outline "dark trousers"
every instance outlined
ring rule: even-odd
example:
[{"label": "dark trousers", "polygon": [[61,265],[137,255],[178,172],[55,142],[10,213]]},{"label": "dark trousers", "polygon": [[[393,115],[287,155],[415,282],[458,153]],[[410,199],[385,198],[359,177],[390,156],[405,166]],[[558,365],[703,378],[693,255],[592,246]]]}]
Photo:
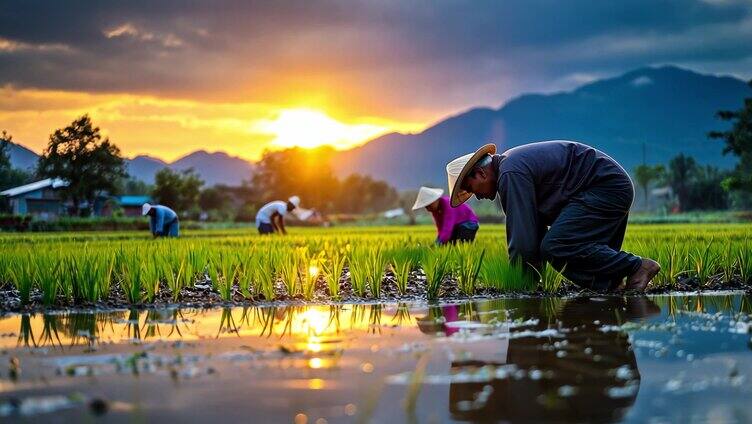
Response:
[{"label": "dark trousers", "polygon": [[265,223],[260,223],[258,227],[258,231],[260,235],[270,234],[274,233],[274,228],[271,224]]},{"label": "dark trousers", "polygon": [[457,242],[470,242],[474,241],[477,232],[479,228],[478,223],[470,221],[466,221],[456,225],[453,230],[451,238],[448,242],[453,244]]},{"label": "dark trousers", "polygon": [[550,263],[571,281],[583,287],[599,290],[613,289],[624,278],[635,272],[641,264],[641,258],[621,250],[626,229],[629,210],[634,196],[634,189],[628,176],[622,178],[614,178],[577,194],[563,209],[543,237],[540,248],[542,258]]}]

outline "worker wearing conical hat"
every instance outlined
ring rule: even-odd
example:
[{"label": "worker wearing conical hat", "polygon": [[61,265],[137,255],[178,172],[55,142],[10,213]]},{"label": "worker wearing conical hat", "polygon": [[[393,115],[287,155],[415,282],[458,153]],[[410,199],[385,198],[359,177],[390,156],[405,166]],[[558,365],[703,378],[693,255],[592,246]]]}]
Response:
[{"label": "worker wearing conical hat", "polygon": [[660,269],[659,264],[651,259],[639,257],[621,250],[629,212],[634,195],[634,189],[628,174],[616,161],[597,149],[572,141],[558,140],[526,144],[496,155],[496,145],[488,144],[474,152],[451,161],[446,167],[449,185],[451,207],[457,207],[474,195],[479,199],[493,200],[498,194],[505,215],[509,257],[539,271],[543,261],[548,262],[576,284],[596,290],[613,290],[619,287],[626,277],[626,289],[643,291]]},{"label": "worker wearing conical hat", "polygon": [[263,235],[272,233],[287,234],[284,222],[284,219],[288,212],[291,212],[300,206],[300,198],[297,196],[292,196],[286,201],[273,201],[266,204],[260,208],[255,217],[255,223],[259,233]]},{"label": "worker wearing conical hat", "polygon": [[455,243],[458,241],[473,241],[479,228],[478,219],[474,212],[468,205],[464,204],[456,208],[451,208],[449,196],[443,196],[443,190],[438,188],[430,188],[425,186],[420,188],[416,201],[412,209],[416,210],[424,208],[432,214],[438,232],[436,243],[439,244]]}]

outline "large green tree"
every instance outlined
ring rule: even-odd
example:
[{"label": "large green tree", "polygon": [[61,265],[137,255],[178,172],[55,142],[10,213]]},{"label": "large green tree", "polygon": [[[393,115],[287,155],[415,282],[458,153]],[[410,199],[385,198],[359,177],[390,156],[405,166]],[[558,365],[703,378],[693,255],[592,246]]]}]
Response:
[{"label": "large green tree", "polygon": [[[732,123],[731,128],[726,131],[714,131],[709,133],[710,138],[723,140],[725,143],[724,154],[730,153],[738,157],[739,160],[733,173],[724,180],[724,187],[730,190],[737,190],[749,193],[752,193],[752,97],[745,99],[743,107],[735,111],[724,110],[717,113],[717,117],[721,119]],[[752,88],[752,79],[748,83]]]},{"label": "large green tree", "polygon": [[662,165],[649,165],[643,164],[638,166],[634,170],[635,178],[638,184],[643,190],[646,209],[649,205],[649,187],[651,183],[662,179],[665,173],[665,167]]},{"label": "large green tree", "polygon": [[180,214],[184,214],[197,208],[201,188],[204,183],[195,172],[192,168],[180,172],[172,170],[168,168],[164,168],[155,174],[155,182],[152,197],[156,203],[170,207]]},{"label": "large green tree", "polygon": [[668,185],[671,186],[678,200],[680,211],[703,210],[716,210],[728,208],[729,200],[728,193],[722,188],[722,181],[727,177],[728,173],[713,166],[701,166],[692,157],[681,154],[672,159],[669,163],[665,178]]},{"label": "large green tree", "polygon": [[80,206],[85,200],[91,208],[97,196],[105,192],[114,193],[118,188],[119,180],[127,176],[125,164],[118,147],[106,137],[102,137],[99,127],[94,126],[89,115],[83,115],[64,128],[55,130],[50,137],[47,147],[39,159],[37,172],[41,177],[58,178],[68,181],[68,186],[61,190],[63,199],[72,201],[74,211],[81,212]]}]

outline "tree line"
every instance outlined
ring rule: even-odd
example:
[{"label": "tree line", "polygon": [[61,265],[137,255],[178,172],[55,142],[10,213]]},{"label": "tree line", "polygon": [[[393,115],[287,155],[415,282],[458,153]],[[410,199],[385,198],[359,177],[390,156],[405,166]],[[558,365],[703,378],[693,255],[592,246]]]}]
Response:
[{"label": "tree line", "polygon": [[264,203],[297,195],[303,199],[305,206],[327,213],[363,213],[378,212],[394,207],[398,200],[398,192],[385,182],[355,174],[342,179],[335,176],[330,163],[333,149],[326,147],[311,149],[294,148],[280,151],[266,151],[247,180],[235,187],[220,185],[208,187],[193,169],[178,171],[165,168],[156,173],[154,184],[147,184],[128,174],[126,164],[119,148],[100,132],[100,128],[94,125],[90,116],[83,115],[64,128],[58,129],[51,134],[46,148],[40,156],[35,170],[28,172],[12,168],[9,153],[12,136],[3,130],[0,137],[0,191],[43,178],[59,178],[68,182],[67,186],[59,189],[61,199],[71,205],[69,213],[73,215],[88,215],[97,198],[122,194],[151,196],[154,202],[170,206],[183,216],[221,220],[250,220]]}]

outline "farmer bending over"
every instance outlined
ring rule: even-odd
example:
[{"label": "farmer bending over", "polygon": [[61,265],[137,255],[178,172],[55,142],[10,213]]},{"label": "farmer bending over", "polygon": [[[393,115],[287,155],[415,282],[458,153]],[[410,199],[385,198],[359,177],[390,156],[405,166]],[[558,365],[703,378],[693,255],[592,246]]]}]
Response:
[{"label": "farmer bending over", "polygon": [[297,196],[292,196],[286,201],[272,201],[263,206],[257,213],[255,221],[259,234],[270,234],[275,232],[283,234],[287,234],[284,223],[284,218],[287,213],[296,209],[300,204],[300,198]]},{"label": "farmer bending over", "polygon": [[459,241],[473,241],[478,230],[479,226],[477,217],[471,208],[464,204],[460,205],[455,208],[450,207],[449,196],[442,196],[444,190],[435,188],[421,187],[414,205],[411,209],[416,210],[424,208],[432,214],[438,233],[436,244],[442,245],[449,243],[453,244]]},{"label": "farmer bending over", "polygon": [[142,204],[142,215],[150,217],[150,231],[154,237],[179,237],[179,222],[178,215],[169,207],[161,205],[152,205],[148,203]]},{"label": "farmer bending over", "polygon": [[549,262],[567,278],[578,285],[596,290],[616,290],[627,277],[626,289],[643,291],[660,269],[659,264],[652,259],[642,258],[620,250],[626,229],[629,210],[633,200],[634,190],[628,174],[617,162],[601,151],[577,142],[559,140],[533,143],[510,149],[500,155],[496,155],[496,145],[487,144],[474,153],[456,159],[447,165],[451,204],[453,208],[459,206],[474,194],[477,198],[493,200],[498,193],[505,214],[509,257],[539,270],[543,261]]}]

